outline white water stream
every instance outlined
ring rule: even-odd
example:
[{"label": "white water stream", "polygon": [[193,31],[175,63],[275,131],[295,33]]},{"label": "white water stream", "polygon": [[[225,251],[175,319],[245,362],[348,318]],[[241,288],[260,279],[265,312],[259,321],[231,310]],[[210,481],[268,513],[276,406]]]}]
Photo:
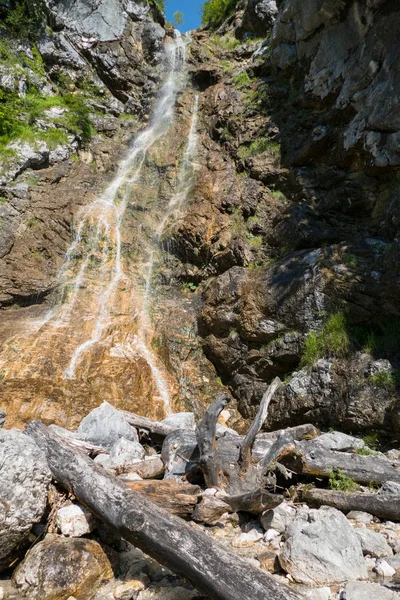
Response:
[{"label": "white water stream", "polygon": [[[49,311],[42,323],[44,338],[49,335],[44,328],[69,330],[78,323],[78,333],[82,337],[65,368],[64,378],[72,380],[80,376],[78,370],[89,351],[109,336],[109,329],[117,303],[117,292],[128,288],[128,279],[124,269],[122,254],[122,227],[132,188],[140,180],[148,152],[161,138],[170,132],[174,121],[176,98],[185,81],[186,47],[190,39],[183,39],[177,31],[174,40],[166,44],[166,67],[168,76],[160,91],[159,98],[149,125],[136,139],[128,156],[120,165],[116,176],[102,195],[79,212],[73,241],[67,252],[58,277],[59,282],[58,295],[62,297],[58,309]],[[195,152],[198,97],[194,101],[192,120],[186,148],[177,178],[176,191],[165,210],[153,237],[145,280],[142,306],[132,305],[131,313],[138,321],[138,335],[127,335],[123,342],[117,339],[110,348],[110,356],[118,356],[133,360],[139,357],[145,360],[151,371],[157,391],[167,414],[171,412],[170,395],[167,382],[158,364],[159,359],[152,353],[147,342],[147,332],[150,326],[148,301],[150,294],[154,260],[159,244],[159,239],[168,220],[181,208],[193,184],[193,159]],[[40,343],[37,338],[30,348]],[[77,317],[82,324],[80,328]]]}]

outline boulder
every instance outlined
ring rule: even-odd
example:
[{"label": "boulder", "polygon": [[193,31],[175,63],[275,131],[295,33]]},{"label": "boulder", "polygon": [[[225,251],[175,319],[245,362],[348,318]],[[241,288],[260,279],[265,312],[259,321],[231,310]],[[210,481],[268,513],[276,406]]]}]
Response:
[{"label": "boulder", "polygon": [[83,418],[76,433],[76,437],[83,440],[106,448],[110,448],[122,438],[138,443],[138,435],[136,429],[130,426],[123,414],[107,402],[103,402],[100,406],[91,411],[87,416]]},{"label": "boulder", "polygon": [[169,425],[177,428],[175,429],[194,430],[195,428],[195,420],[194,413],[190,412],[178,412],[180,413],[175,413],[163,419],[162,423]]},{"label": "boulder", "polygon": [[286,541],[279,557],[281,567],[298,582],[313,585],[322,585],[342,581],[346,579],[368,579],[368,574],[362,552],[361,544],[351,525],[342,513],[332,507],[324,507],[318,510],[299,511],[296,518],[287,530]]},{"label": "boulder", "polygon": [[57,511],[56,520],[57,526],[63,535],[69,537],[81,537],[92,532],[96,526],[96,522],[91,512],[85,507],[75,504],[73,504],[62,508]]},{"label": "boulder", "polygon": [[344,600],[394,600],[398,599],[398,593],[378,584],[370,582],[353,581],[346,584]]},{"label": "boulder", "polygon": [[99,544],[92,540],[80,538],[63,538],[53,535],[48,535],[45,540],[33,547],[24,560],[14,573],[13,578],[19,590],[31,600],[67,600],[72,596],[77,600],[92,600],[102,582],[112,578],[113,574],[110,562]]},{"label": "boulder", "polygon": [[361,543],[362,549],[364,555],[370,555],[377,558],[390,556],[394,553],[391,548],[386,541],[383,535],[381,534],[366,528],[361,528],[356,530],[355,530],[358,537]]},{"label": "boulder", "polygon": [[375,572],[381,577],[385,578],[389,578],[393,576],[396,572],[396,569],[391,566],[387,561],[382,558],[378,559],[375,566],[373,570]]},{"label": "boulder", "polygon": [[296,513],[296,509],[292,507],[285,503],[283,503],[275,508],[271,510],[265,511],[262,515],[260,519],[262,525],[265,530],[274,529],[281,533],[283,533],[289,524],[295,517]]},{"label": "boulder", "polygon": [[25,541],[33,524],[38,523],[44,514],[47,502],[47,490],[52,477],[44,456],[33,440],[17,430],[0,430],[0,570],[6,568],[14,558],[17,550]]},{"label": "boulder", "polygon": [[355,510],[351,511],[347,514],[347,518],[354,521],[358,523],[365,523],[363,524],[371,523],[373,520],[373,515],[370,514],[363,511],[359,511]]},{"label": "boulder", "polygon": [[311,600],[330,600],[332,597],[331,591],[329,587],[324,587],[320,588],[315,588],[306,592],[305,591],[305,596]]}]

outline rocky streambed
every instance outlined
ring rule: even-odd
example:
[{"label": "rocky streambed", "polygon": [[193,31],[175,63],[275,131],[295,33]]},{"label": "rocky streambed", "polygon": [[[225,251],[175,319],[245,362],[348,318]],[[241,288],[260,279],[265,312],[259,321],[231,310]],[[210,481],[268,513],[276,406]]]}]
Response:
[{"label": "rocky streambed", "polygon": [[[187,460],[187,449],[200,426],[196,427],[193,413],[178,413],[157,422],[118,410],[105,402],[83,419],[76,432],[49,425],[51,435],[80,455],[89,456],[92,464],[142,495],[143,503],[153,502],[194,525],[254,568],[269,573],[284,588],[288,585],[302,597],[317,600],[366,600],[370,598],[394,600],[400,596],[400,517],[389,520],[360,510],[343,511],[322,504],[319,508],[304,501],[309,488],[324,490],[328,485],[328,477],[304,475],[299,467],[287,468],[283,455],[267,468],[263,501],[247,507],[229,493],[229,486],[208,487],[198,467],[199,459],[191,449]],[[56,481],[44,452],[34,440],[28,431],[1,429],[0,434],[2,511],[0,517],[1,542],[0,547],[1,576],[0,589],[3,598],[28,598],[34,600],[109,600],[118,599],[193,600],[201,596],[190,584],[126,541]],[[400,501],[400,453],[395,449],[382,454],[368,449],[363,440],[335,431],[322,433],[311,426],[285,431],[298,447],[312,443],[313,451],[330,452],[339,462],[358,457],[372,464],[383,464],[395,481],[382,481],[380,485],[358,485],[339,470],[330,473],[331,492],[345,494],[350,498],[375,496],[398,508]],[[240,445],[244,438],[229,426],[232,412],[226,407],[221,413],[216,428],[216,449],[222,456],[229,444]],[[282,432],[257,434],[252,450],[253,464],[270,451]]]}]

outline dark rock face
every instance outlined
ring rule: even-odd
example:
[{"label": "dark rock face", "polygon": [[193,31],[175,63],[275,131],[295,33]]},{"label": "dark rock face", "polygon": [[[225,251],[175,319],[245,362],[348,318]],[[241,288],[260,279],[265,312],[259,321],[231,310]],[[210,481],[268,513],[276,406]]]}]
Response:
[{"label": "dark rock face", "polygon": [[241,26],[239,28],[239,33],[251,32],[257,35],[262,35],[267,33],[273,26],[278,13],[278,9],[275,0],[249,0],[246,6]]},{"label": "dark rock face", "polygon": [[[221,45],[210,58],[200,37],[193,55],[199,61],[202,56],[201,71],[215,69],[215,56],[231,65],[220,70],[204,94],[203,109],[207,134],[235,164],[238,195],[231,194],[232,204],[224,227],[225,238],[219,237],[221,255],[226,251],[229,232],[235,229],[247,249],[246,261],[235,256],[214,270],[187,254],[187,261],[196,264],[197,280],[229,269],[206,287],[200,321],[205,351],[238,400],[243,415],[250,416],[272,376],[297,373],[309,332],[321,330],[331,314],[341,311],[345,315],[350,343],[349,356],[339,358],[327,352],[326,356],[300,372],[299,378],[309,377],[303,391],[295,394],[288,383],[270,406],[270,427],[310,421],[357,431],[372,429],[397,430],[399,395],[394,381],[400,358],[398,345],[371,349],[358,340],[354,330],[394,329],[385,338],[393,340],[400,307],[398,301],[398,210],[397,153],[394,142],[398,135],[399,86],[397,26],[400,20],[399,7],[391,1],[359,5],[345,0],[329,3],[291,0],[280,4],[278,14],[270,13],[270,21],[262,26],[265,34],[276,16],[271,37],[261,44],[227,50]],[[274,3],[249,2],[244,13],[237,12],[235,35],[242,37],[246,30],[256,32],[250,20],[263,7]],[[381,361],[389,361],[388,374],[375,384],[373,371]],[[210,191],[207,197],[212,210],[221,206],[221,194]],[[205,257],[212,246],[203,236],[201,255]],[[180,237],[185,238],[185,222]]]}]

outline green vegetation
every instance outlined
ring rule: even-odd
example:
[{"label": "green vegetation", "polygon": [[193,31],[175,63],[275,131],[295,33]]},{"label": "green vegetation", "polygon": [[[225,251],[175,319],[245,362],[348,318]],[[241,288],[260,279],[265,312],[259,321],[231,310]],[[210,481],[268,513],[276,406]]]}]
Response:
[{"label": "green vegetation", "polygon": [[258,248],[262,246],[263,239],[261,235],[256,235],[248,234],[247,238],[249,242],[250,246],[251,246],[254,248]]},{"label": "green vegetation", "polygon": [[278,201],[282,201],[287,199],[286,198],[284,194],[281,191],[277,190],[272,190],[271,193],[272,198]]},{"label": "green vegetation", "polygon": [[400,352],[400,317],[395,318],[372,324],[367,327],[357,326],[350,327],[349,331],[354,341],[355,346],[372,355],[382,357],[390,357]]},{"label": "green vegetation", "polygon": [[389,390],[393,390],[396,386],[396,374],[392,371],[380,371],[369,377],[369,381],[378,387],[383,388]]},{"label": "green vegetation", "polygon": [[347,492],[353,492],[359,490],[359,486],[354,480],[347,476],[340,470],[331,470],[329,473],[329,488],[333,490],[337,490]]},{"label": "green vegetation", "polygon": [[366,446],[372,450],[378,450],[379,446],[380,446],[378,433],[373,433],[363,436],[362,438]]},{"label": "green vegetation", "polygon": [[233,84],[239,88],[239,89],[245,87],[249,86],[251,83],[251,79],[247,71],[244,70],[239,73],[233,76],[232,78]]},{"label": "green vegetation", "polygon": [[342,312],[338,312],[330,316],[330,317],[320,332],[310,332],[307,337],[301,361],[301,366],[311,366],[317,359],[331,356],[342,357],[348,354],[350,346],[350,340],[346,328],[346,320],[345,316]]},{"label": "green vegetation", "polygon": [[[50,97],[41,96],[36,90],[31,90],[24,98],[20,98],[16,92],[12,91],[7,92],[0,90],[0,148],[2,152],[9,143],[17,139],[33,143],[40,140],[47,142],[52,149],[60,144],[65,144],[68,140],[68,132],[79,135],[85,143],[89,141],[93,132],[93,129],[88,108],[82,95],[67,94]],[[36,128],[36,120],[43,116],[43,112],[53,107],[66,108],[64,115],[52,120],[56,126],[46,131]]]},{"label": "green vegetation", "polygon": [[183,291],[189,291],[194,292],[196,291],[198,287],[195,283],[191,282],[184,282],[183,281],[182,286]]},{"label": "green vegetation", "polygon": [[235,11],[236,5],[236,0],[206,0],[203,6],[202,17],[202,25],[210,25],[214,29],[216,28]]},{"label": "green vegetation", "polygon": [[212,37],[213,43],[223,50],[232,50],[240,45],[240,41],[231,34],[229,33],[222,36],[215,34]]},{"label": "green vegetation", "polygon": [[357,265],[357,258],[355,255],[349,254],[344,254],[342,257],[343,263],[347,266],[351,268],[355,268]]},{"label": "green vegetation", "polygon": [[370,456],[370,455],[374,456],[377,454],[376,451],[370,449],[370,448],[365,447],[356,450],[356,454],[360,455],[361,456]]},{"label": "green vegetation", "polygon": [[183,11],[177,11],[173,14],[174,24],[175,25],[183,25],[184,23],[184,16],[182,12]]},{"label": "green vegetation", "polygon": [[275,157],[279,156],[280,150],[280,145],[276,142],[269,138],[261,137],[256,140],[250,144],[250,146],[240,148],[239,152],[239,156],[244,159],[267,152]]},{"label": "green vegetation", "polygon": [[45,21],[44,16],[43,4],[42,0],[0,0],[0,22],[3,22],[12,33],[16,37],[32,40],[36,40]]}]

